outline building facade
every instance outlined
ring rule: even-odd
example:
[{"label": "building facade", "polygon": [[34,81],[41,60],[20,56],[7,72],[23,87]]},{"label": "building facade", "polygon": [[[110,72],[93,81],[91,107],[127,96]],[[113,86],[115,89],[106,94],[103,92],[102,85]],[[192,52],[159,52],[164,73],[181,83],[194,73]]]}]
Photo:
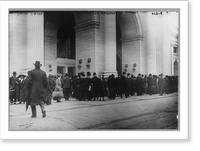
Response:
[{"label": "building facade", "polygon": [[18,73],[26,72],[33,67],[33,63],[37,60],[39,60],[43,66],[43,69],[49,74],[57,75],[58,73],[63,74],[68,73],[74,75],[82,71],[86,72],[89,71],[107,75],[125,72],[135,75],[140,74],[151,74],[178,75],[179,55],[179,13],[175,11],[168,12],[138,11],[127,11],[123,12],[117,11],[63,11],[17,12],[9,11],[9,51],[10,75],[14,70]]}]

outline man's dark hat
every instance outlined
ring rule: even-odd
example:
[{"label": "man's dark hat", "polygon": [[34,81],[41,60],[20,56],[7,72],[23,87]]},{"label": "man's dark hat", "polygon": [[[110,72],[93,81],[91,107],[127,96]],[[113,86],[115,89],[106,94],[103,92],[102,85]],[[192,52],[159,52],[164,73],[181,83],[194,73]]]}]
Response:
[{"label": "man's dark hat", "polygon": [[81,74],[84,78],[85,74],[83,71]]},{"label": "man's dark hat", "polygon": [[17,74],[14,70],[13,74],[17,75]]},{"label": "man's dark hat", "polygon": [[87,72],[87,76],[90,76],[92,74],[89,72]]},{"label": "man's dark hat", "polygon": [[40,61],[36,61],[34,65],[38,67],[41,67],[43,65],[39,63],[41,62]]}]

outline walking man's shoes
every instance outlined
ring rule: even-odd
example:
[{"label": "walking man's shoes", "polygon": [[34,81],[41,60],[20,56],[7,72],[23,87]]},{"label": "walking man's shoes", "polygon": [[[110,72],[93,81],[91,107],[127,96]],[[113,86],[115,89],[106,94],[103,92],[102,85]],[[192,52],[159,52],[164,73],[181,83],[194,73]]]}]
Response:
[{"label": "walking man's shoes", "polygon": [[42,118],[46,117],[46,111],[44,109],[42,117],[44,117]]},{"label": "walking man's shoes", "polygon": [[32,115],[31,118],[36,118],[36,115]]}]

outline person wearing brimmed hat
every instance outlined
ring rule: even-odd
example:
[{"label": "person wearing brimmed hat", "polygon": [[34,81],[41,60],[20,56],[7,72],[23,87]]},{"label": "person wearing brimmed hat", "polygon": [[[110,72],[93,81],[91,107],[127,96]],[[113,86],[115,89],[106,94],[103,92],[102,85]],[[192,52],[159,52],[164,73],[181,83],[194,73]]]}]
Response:
[{"label": "person wearing brimmed hat", "polygon": [[25,103],[26,88],[26,75],[22,74],[21,74],[17,77],[19,77],[19,87],[20,95],[19,104],[24,103]]},{"label": "person wearing brimmed hat", "polygon": [[87,77],[85,79],[85,86],[86,84],[85,88],[86,86],[85,90],[84,101],[86,99],[90,101],[92,98],[92,84],[91,73],[89,72],[87,72]]},{"label": "person wearing brimmed hat", "polygon": [[39,105],[40,105],[41,110],[43,119],[46,115],[46,111],[44,107],[45,94],[45,90],[47,86],[48,83],[46,73],[42,70],[39,68],[43,65],[40,64],[40,61],[36,61],[34,65],[35,65],[35,69],[32,70],[28,72],[27,82],[28,86],[30,89],[30,97],[27,101],[27,109],[29,105],[31,106],[32,116],[33,118],[37,116],[36,110],[36,106]]},{"label": "person wearing brimmed hat", "polygon": [[79,84],[79,88],[77,98],[78,100],[83,101],[85,100],[86,84],[85,79],[85,73],[83,72],[80,73]]},{"label": "person wearing brimmed hat", "polygon": [[93,100],[94,102],[97,98],[98,101],[99,97],[99,93],[100,83],[100,79],[97,77],[95,71],[93,74],[92,83],[92,88],[93,96]]},{"label": "person wearing brimmed hat", "polygon": [[15,105],[16,103],[18,94],[16,93],[18,93],[17,89],[17,85],[18,83],[19,85],[18,80],[16,76],[17,74],[14,70],[13,75],[13,76],[9,78],[9,82],[10,94],[10,101],[12,105],[13,101]]},{"label": "person wearing brimmed hat", "polygon": [[69,75],[70,74],[66,73],[63,80],[62,79],[62,84],[63,90],[65,101],[69,101],[70,94],[71,82],[69,76]]}]

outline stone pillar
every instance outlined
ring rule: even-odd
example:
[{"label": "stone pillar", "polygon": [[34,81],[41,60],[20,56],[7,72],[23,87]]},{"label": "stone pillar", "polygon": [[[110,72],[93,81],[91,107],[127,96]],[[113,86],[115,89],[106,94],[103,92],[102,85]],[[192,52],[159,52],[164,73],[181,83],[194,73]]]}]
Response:
[{"label": "stone pillar", "polygon": [[27,47],[26,38],[27,40],[26,33],[26,26],[27,28],[26,19],[26,13],[10,13],[9,16],[9,50],[10,56],[9,54],[10,60],[9,66],[10,64],[10,74],[11,76],[13,71],[17,71],[17,75],[22,67],[26,67],[26,60],[27,56],[26,55],[27,49],[26,45]]},{"label": "stone pillar", "polygon": [[156,54],[157,47],[156,38],[157,34],[156,36],[156,29],[157,31],[156,27],[157,15],[152,15],[151,13],[147,13],[147,25],[148,23],[147,28],[148,28],[147,31],[147,51],[146,49],[147,60],[146,65],[147,63],[147,74],[157,74],[157,66],[156,68],[157,62],[156,64],[157,60],[156,56],[157,52]]},{"label": "stone pillar", "polygon": [[42,65],[44,68],[44,13],[42,12],[31,12],[27,14],[27,67],[34,67],[33,64],[37,60],[38,62],[39,60]]},{"label": "stone pillar", "polygon": [[117,75],[116,66],[116,16],[114,13],[112,14],[105,15],[105,72],[104,70],[105,76],[107,76],[113,74]]},{"label": "stone pillar", "polygon": [[172,60],[171,56],[172,50],[171,52],[170,36],[170,26],[171,22],[169,16],[169,14],[163,14],[162,19],[163,17],[163,74],[166,75],[172,75],[171,71],[172,69]]}]

